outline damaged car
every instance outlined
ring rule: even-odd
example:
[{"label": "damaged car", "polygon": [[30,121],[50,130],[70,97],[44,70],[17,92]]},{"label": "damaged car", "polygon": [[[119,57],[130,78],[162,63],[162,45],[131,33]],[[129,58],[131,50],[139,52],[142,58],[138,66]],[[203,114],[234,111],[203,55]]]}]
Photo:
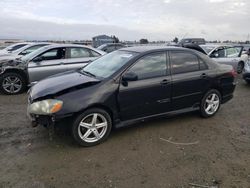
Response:
[{"label": "damaged car", "polygon": [[125,48],[112,52],[102,57],[82,68],[74,71],[70,71],[52,76],[39,82],[31,88],[29,92],[27,113],[33,125],[41,125],[48,127],[60,126],[61,122],[65,122],[70,121],[67,124],[71,129],[74,140],[82,146],[92,146],[101,143],[107,139],[112,129],[125,126],[151,118],[193,111],[199,111],[203,117],[211,117],[217,113],[221,105],[233,98],[233,94],[235,87],[235,78],[236,74],[232,67],[228,65],[220,65],[205,55],[194,50],[184,48],[170,47],[163,47],[143,46]]},{"label": "damaged car", "polygon": [[0,91],[5,94],[18,94],[23,92],[30,85],[34,84],[40,80],[55,74],[63,72],[80,68],[84,66],[90,62],[96,59],[105,54],[105,52],[92,48],[86,46],[67,44],[55,44],[53,45],[49,45],[39,48],[39,49],[28,54],[19,59],[8,60],[4,60],[0,61]]}]

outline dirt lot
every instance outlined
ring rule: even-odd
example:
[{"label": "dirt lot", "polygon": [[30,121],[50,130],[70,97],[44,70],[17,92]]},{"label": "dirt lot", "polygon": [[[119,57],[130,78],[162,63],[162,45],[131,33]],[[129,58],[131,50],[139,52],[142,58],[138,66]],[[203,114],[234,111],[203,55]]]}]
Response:
[{"label": "dirt lot", "polygon": [[[204,185],[213,185],[213,182],[219,183],[219,187],[228,188],[250,188],[250,86],[239,80],[234,99],[223,106],[215,117],[208,119],[202,119],[195,113],[145,122],[131,127],[113,131],[111,137],[103,144],[90,148],[79,148],[73,141],[66,131],[58,131],[53,140],[49,142],[48,131],[42,127],[31,128],[26,115],[26,94],[15,96],[0,96],[0,187],[102,187],[175,187],[182,188],[191,187],[189,183]],[[165,140],[181,143],[194,143],[191,145],[176,145]]]}]

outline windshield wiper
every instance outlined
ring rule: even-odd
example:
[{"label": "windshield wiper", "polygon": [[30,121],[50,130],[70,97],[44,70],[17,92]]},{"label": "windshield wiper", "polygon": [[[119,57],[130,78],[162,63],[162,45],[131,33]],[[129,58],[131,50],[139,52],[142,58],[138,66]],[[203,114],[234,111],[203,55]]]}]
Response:
[{"label": "windshield wiper", "polygon": [[81,72],[86,74],[92,77],[96,77],[97,76],[87,71],[82,70]]}]

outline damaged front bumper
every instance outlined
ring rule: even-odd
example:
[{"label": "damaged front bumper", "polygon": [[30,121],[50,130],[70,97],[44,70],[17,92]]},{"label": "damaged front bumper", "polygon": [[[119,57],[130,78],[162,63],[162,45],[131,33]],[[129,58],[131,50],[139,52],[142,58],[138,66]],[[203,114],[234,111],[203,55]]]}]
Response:
[{"label": "damaged front bumper", "polygon": [[50,116],[40,115],[31,114],[28,112],[27,111],[27,115],[29,119],[31,122],[32,127],[37,127],[35,126],[41,125],[45,127],[54,127],[55,122],[55,118],[54,116]]}]

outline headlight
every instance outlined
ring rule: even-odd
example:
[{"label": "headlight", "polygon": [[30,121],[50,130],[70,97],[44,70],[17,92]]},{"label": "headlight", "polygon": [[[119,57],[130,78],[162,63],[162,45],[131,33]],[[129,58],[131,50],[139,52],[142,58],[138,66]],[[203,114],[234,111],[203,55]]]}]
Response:
[{"label": "headlight", "polygon": [[28,112],[32,114],[43,115],[47,115],[55,113],[61,110],[62,106],[63,106],[63,102],[59,100],[51,99],[47,99],[49,100],[45,100],[32,103],[28,108]]}]

